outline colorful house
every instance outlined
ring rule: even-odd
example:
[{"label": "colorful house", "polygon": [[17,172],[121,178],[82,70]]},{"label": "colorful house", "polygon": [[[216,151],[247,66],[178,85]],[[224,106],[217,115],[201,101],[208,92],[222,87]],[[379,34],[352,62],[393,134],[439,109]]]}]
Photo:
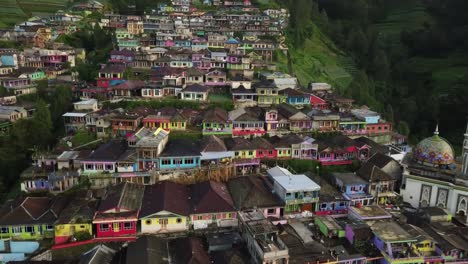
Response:
[{"label": "colorful house", "polygon": [[[80,233],[85,233],[89,235],[89,238],[92,238],[93,234],[92,226],[92,222],[97,205],[99,203],[95,200],[86,199],[86,193],[79,193],[68,205],[62,212],[59,217],[55,226],[55,244],[62,244],[75,241],[75,234]],[[84,196],[79,196],[82,194]]]},{"label": "colorful house", "polygon": [[108,65],[103,65],[98,74],[97,85],[98,87],[107,88],[110,86],[110,81],[113,80],[121,80],[125,77],[123,75],[127,67],[123,64],[106,64]]},{"label": "colorful house", "polygon": [[312,129],[312,122],[308,116],[294,107],[290,105],[286,104],[280,104],[276,107],[279,114],[284,117],[287,118],[289,125],[289,130],[293,132],[307,131],[311,131]]},{"label": "colorful house", "polygon": [[369,157],[370,150],[370,146],[366,145],[362,145],[348,137],[343,135],[337,135],[335,136],[318,140],[313,143],[318,144],[318,153],[319,151],[318,159],[322,165],[338,165],[351,164],[353,160],[362,159]]},{"label": "colorful house", "polygon": [[210,135],[203,138],[200,145],[201,160],[204,165],[215,163],[215,164],[222,163],[230,162],[234,157],[234,151],[229,151],[222,139],[214,135]]},{"label": "colorful house", "polygon": [[330,110],[320,110],[314,109],[307,114],[312,121],[312,129],[313,131],[324,132],[330,132],[337,131],[339,128],[339,124],[340,118],[339,114],[334,112]]},{"label": "colorful house", "polygon": [[208,86],[224,86],[226,85],[227,77],[225,72],[218,70],[214,70],[205,74],[205,85]]},{"label": "colorful house", "polygon": [[205,112],[203,118],[202,124],[203,126],[202,131],[203,135],[232,135],[232,123],[229,119],[229,113],[223,109],[219,108],[213,108],[215,109],[210,109]]},{"label": "colorful house", "polygon": [[102,173],[110,173],[117,172],[117,162],[122,155],[126,152],[127,148],[127,142],[124,140],[113,140],[100,146],[87,157],[82,159],[81,163],[83,167],[83,174]]},{"label": "colorful house", "polygon": [[259,137],[256,137],[251,140],[251,143],[255,149],[256,153],[256,158],[263,159],[275,159],[277,156],[277,151],[273,145],[267,140],[263,138]]},{"label": "colorful house", "polygon": [[135,144],[135,148],[137,153],[138,167],[138,171],[145,171],[159,168],[158,167],[159,162],[158,158],[164,149],[169,139],[169,132],[166,131],[160,128],[155,131],[149,131],[148,135],[145,135],[138,139],[138,140]]},{"label": "colorful house", "polygon": [[233,136],[263,136],[266,132],[264,127],[265,123],[262,109],[255,107],[246,107],[244,108],[239,108],[229,112],[229,120],[232,120],[233,124]]},{"label": "colorful house", "polygon": [[373,201],[373,196],[368,193],[369,189],[369,183],[356,175],[355,173],[332,173],[330,176],[331,180],[338,189],[343,193],[343,197],[349,201],[351,206],[370,205]]},{"label": "colorful house", "polygon": [[333,217],[326,215],[328,216],[316,216],[314,219],[315,226],[318,228],[323,235],[329,238],[337,237],[338,238],[342,238],[346,236],[345,230]]},{"label": "colorful house", "polygon": [[110,119],[112,131],[112,134],[115,138],[116,136],[125,137],[129,137],[135,133],[139,129],[141,122],[142,118],[143,117],[138,114],[130,113],[126,113],[124,114],[120,114],[112,116]]},{"label": "colorful house", "polygon": [[169,140],[169,141],[164,150],[160,155],[159,162],[159,169],[162,170],[191,169],[200,167],[201,161],[201,155],[198,147],[195,142],[189,140],[181,139],[174,140]]},{"label": "colorful house", "polygon": [[287,96],[281,95],[279,94],[279,90],[278,88],[273,81],[262,81],[253,85],[256,91],[258,100],[258,105],[261,106],[269,106],[273,104],[277,104],[286,103]]},{"label": "colorful house", "polygon": [[234,165],[236,168],[236,170],[244,175],[245,173],[253,171],[255,169],[259,168],[260,164],[260,159],[256,158],[256,149],[249,140],[243,138],[237,137],[239,138],[226,138],[224,141],[228,150],[234,152]]},{"label": "colorful house", "polygon": [[0,238],[10,238],[14,240],[37,240],[45,238],[52,238],[54,235],[54,225],[59,215],[67,204],[68,200],[60,198],[52,199],[48,197],[27,197],[25,198],[19,198],[13,201],[6,202],[0,211]]},{"label": "colorful house", "polygon": [[394,191],[395,185],[396,180],[394,178],[372,163],[367,162],[362,165],[360,169],[356,172],[358,176],[369,183],[369,192],[374,198],[374,202],[381,204],[386,204],[386,202],[398,196]]},{"label": "colorful house", "polygon": [[277,158],[291,159],[292,155],[292,145],[297,145],[304,141],[301,137],[295,134],[287,134],[281,137],[277,136],[272,136],[269,140],[273,145],[275,148],[277,152]]},{"label": "colorful house", "polygon": [[190,212],[187,187],[184,185],[168,181],[161,181],[153,185],[148,186],[145,188],[141,210],[139,217],[141,224],[141,233],[159,233],[174,232],[187,231],[189,223],[188,218]]},{"label": "colorful house", "polygon": [[[318,146],[314,139],[309,137],[304,137],[300,142],[291,144],[291,157],[297,159],[310,159],[317,160],[318,154]],[[298,142],[292,137],[290,138],[291,142]]]},{"label": "colorful house", "polygon": [[198,84],[192,84],[183,89],[180,94],[180,99],[184,100],[197,101],[207,101],[210,88],[209,87]]},{"label": "colorful house", "polygon": [[156,111],[156,115],[149,115],[142,119],[142,123],[144,127],[151,128],[161,128],[168,131],[175,130],[182,131],[186,130],[187,121],[175,108],[169,107],[165,107]]},{"label": "colorful house", "polygon": [[145,186],[126,182],[124,182],[108,188],[105,195],[102,199],[93,219],[93,224],[95,225],[96,235],[99,238],[126,237],[136,237],[138,218]]},{"label": "colorful house", "polygon": [[329,106],[327,102],[325,100],[318,96],[313,94],[310,94],[310,99],[309,97],[310,104],[312,108],[312,109],[321,110],[325,110],[329,108]]},{"label": "colorful house", "polygon": [[190,220],[193,229],[203,229],[211,227],[233,227],[238,225],[236,209],[234,208],[234,204],[225,184],[212,181],[207,181],[195,184],[194,184],[189,187],[189,193],[191,209]]},{"label": "colorful house", "polygon": [[287,97],[286,102],[288,104],[297,107],[302,107],[310,104],[310,99],[311,95],[300,90],[291,88],[287,88],[280,91],[279,90],[279,94]]},{"label": "colorful house", "polygon": [[414,247],[418,240],[398,224],[393,221],[377,221],[370,226],[374,234],[373,244],[380,252],[384,258],[381,263],[387,264],[408,263],[425,263],[424,256],[417,251]]},{"label": "colorful house", "polygon": [[291,174],[287,169],[277,166],[268,170],[267,173],[270,178],[273,182],[273,189],[278,196],[285,204],[285,214],[294,215],[304,215],[303,213],[311,215],[312,212],[316,210],[319,200],[319,192],[321,187],[305,175],[302,174],[298,175]]},{"label": "colorful house", "polygon": [[237,210],[241,211],[257,209],[263,213],[264,217],[270,219],[275,224],[279,223],[284,224],[288,221],[283,217],[284,211],[284,204],[272,191],[273,186],[272,186],[267,177],[253,176],[247,177],[239,177],[231,179],[226,183]]}]

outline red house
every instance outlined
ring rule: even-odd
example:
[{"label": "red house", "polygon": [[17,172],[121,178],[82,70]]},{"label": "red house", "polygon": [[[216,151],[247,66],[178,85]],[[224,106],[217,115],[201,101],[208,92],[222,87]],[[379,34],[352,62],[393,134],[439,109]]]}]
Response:
[{"label": "red house", "polygon": [[329,107],[327,102],[323,99],[313,94],[311,94],[310,97],[310,104],[312,108],[312,109],[316,109],[321,110],[328,109]]},{"label": "red house", "polygon": [[95,227],[97,238],[128,237],[135,237],[137,232],[137,223],[143,195],[144,191],[144,186],[126,182],[125,182],[109,188],[101,202],[99,207],[94,216],[93,223]]},{"label": "red house", "polygon": [[111,81],[116,80],[122,80],[124,76],[123,76],[126,69],[126,66],[123,64],[108,64],[106,65],[102,65],[102,67],[99,72],[97,82],[97,86],[103,88],[108,88],[110,85]]},{"label": "red house", "polygon": [[256,158],[273,159],[277,157],[277,151],[273,145],[268,141],[264,138],[256,137],[251,140],[252,145],[255,147],[256,153]]}]

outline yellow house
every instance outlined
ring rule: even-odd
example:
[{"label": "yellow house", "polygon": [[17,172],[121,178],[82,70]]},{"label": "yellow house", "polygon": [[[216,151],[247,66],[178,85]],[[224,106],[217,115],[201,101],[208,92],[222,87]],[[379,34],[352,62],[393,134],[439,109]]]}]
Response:
[{"label": "yellow house", "polygon": [[66,223],[68,224],[59,224],[55,225],[55,244],[63,244],[69,242],[72,237],[78,232],[84,232],[90,235],[88,236],[92,238],[92,224],[90,223],[78,223],[72,224]]},{"label": "yellow house", "polygon": [[414,243],[412,246],[415,251],[420,253],[425,256],[430,256],[434,253],[436,252],[436,245],[437,243],[435,239],[428,235],[425,231],[418,227],[411,225],[408,224],[403,226],[406,231],[410,234],[416,239],[417,239],[417,243]]},{"label": "yellow house", "polygon": [[86,195],[77,194],[76,196],[63,211],[60,215],[54,228],[55,238],[55,244],[62,244],[74,241],[75,240],[84,240],[91,239],[93,236],[92,220],[98,203],[94,200],[90,200],[86,198]]},{"label": "yellow house", "polygon": [[140,213],[141,231],[143,233],[158,233],[177,232],[188,231],[188,222],[189,208],[187,187],[184,185],[168,181],[162,181],[147,187],[146,186]]}]

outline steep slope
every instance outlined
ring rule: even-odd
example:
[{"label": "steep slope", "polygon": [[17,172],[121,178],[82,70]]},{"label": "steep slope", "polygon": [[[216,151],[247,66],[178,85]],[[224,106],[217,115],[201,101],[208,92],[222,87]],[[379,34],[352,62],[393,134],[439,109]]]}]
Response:
[{"label": "steep slope", "polygon": [[[299,80],[302,85],[307,85],[310,81],[319,82],[328,82],[340,89],[346,89],[352,80],[356,69],[354,63],[350,57],[335,46],[331,40],[324,34],[320,30],[314,23],[312,36],[306,40],[302,48],[295,48],[288,44],[292,72]],[[288,60],[287,56],[281,53],[277,53],[278,66],[281,71],[289,72],[288,64]]]}]

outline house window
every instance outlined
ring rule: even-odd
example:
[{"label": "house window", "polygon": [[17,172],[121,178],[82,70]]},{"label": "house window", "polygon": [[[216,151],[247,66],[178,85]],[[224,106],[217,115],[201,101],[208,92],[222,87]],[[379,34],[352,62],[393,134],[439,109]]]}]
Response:
[{"label": "house window", "polygon": [[80,229],[84,229],[86,227],[84,225],[80,225]]},{"label": "house window", "polygon": [[96,164],[96,170],[103,170],[104,167],[103,164]]},{"label": "house window", "polygon": [[192,159],[185,159],[184,162],[185,160],[185,164],[194,164],[194,160]]},{"label": "house window", "polygon": [[132,230],[133,228],[133,224],[130,222],[125,222],[124,225],[124,230]]},{"label": "house window", "polygon": [[15,234],[18,234],[22,232],[22,227],[20,226],[16,226],[12,228],[12,232]]},{"label": "house window", "polygon": [[197,220],[202,220],[203,218],[200,214],[198,217],[197,215]]},{"label": "house window", "polygon": [[153,222],[149,219],[145,221],[146,225],[149,225]]},{"label": "house window", "polygon": [[235,153],[235,156],[239,156],[239,152],[237,150]]},{"label": "house window", "polygon": [[113,170],[113,165],[111,164],[106,164],[105,167],[106,170],[109,171]]},{"label": "house window", "polygon": [[274,214],[276,210],[274,208],[272,209],[268,209],[267,212],[268,215],[273,214]]},{"label": "house window", "polygon": [[2,234],[6,233],[9,233],[9,228],[7,227],[1,227],[0,229],[0,233],[4,233]]},{"label": "house window", "polygon": [[100,224],[99,227],[100,231],[109,231],[109,227],[108,224]]},{"label": "house window", "polygon": [[253,155],[253,151],[249,151],[249,155]]},{"label": "house window", "polygon": [[176,221],[178,224],[182,223],[182,219],[181,218],[177,218]]},{"label": "house window", "polygon": [[52,225],[46,225],[46,230],[48,231],[50,231],[54,230],[54,226]]},{"label": "house window", "polygon": [[30,233],[34,233],[34,227],[32,226],[26,226],[25,228],[25,232]]},{"label": "house window", "polygon": [[182,164],[182,159],[174,159],[174,163],[175,165],[179,165]]},{"label": "house window", "polygon": [[171,160],[166,159],[162,159],[164,160],[161,160],[162,165],[170,165],[171,164]]}]

